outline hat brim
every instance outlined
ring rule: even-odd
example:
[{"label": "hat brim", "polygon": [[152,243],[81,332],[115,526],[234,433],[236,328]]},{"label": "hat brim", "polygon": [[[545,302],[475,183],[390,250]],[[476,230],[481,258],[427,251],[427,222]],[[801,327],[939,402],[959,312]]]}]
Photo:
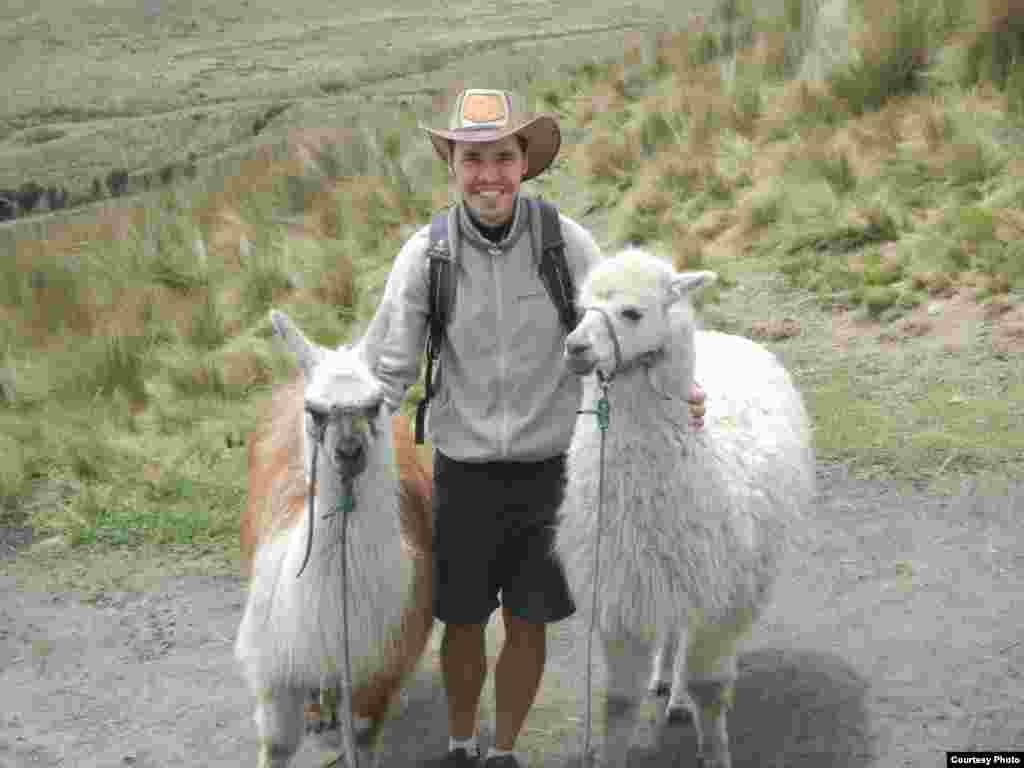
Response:
[{"label": "hat brim", "polygon": [[534,116],[518,125],[495,129],[469,130],[465,129],[447,130],[437,129],[421,124],[421,128],[426,131],[439,157],[447,164],[449,163],[449,141],[468,143],[484,143],[498,141],[509,136],[518,134],[523,136],[527,143],[527,173],[523,176],[524,181],[534,178],[544,172],[554,160],[559,150],[561,142],[561,134],[556,120],[551,115],[542,114]]}]

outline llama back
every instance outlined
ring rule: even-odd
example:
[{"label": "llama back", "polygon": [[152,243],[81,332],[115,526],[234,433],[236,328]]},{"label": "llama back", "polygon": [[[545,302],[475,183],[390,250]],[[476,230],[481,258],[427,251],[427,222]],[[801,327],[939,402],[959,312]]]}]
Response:
[{"label": "llama back", "polygon": [[242,511],[240,525],[241,572],[244,577],[249,578],[257,549],[274,531],[294,525],[304,512],[306,495],[303,459],[303,378],[298,374],[274,388],[270,400],[259,413],[257,424],[249,438],[248,457],[248,506]]},{"label": "llama back", "polygon": [[392,417],[392,448],[400,485],[400,517],[403,542],[411,551],[419,556],[432,557],[433,514],[432,509],[432,482],[431,475],[418,456],[407,419],[396,412]]},{"label": "llama back", "polygon": [[746,470],[746,483],[779,498],[775,506],[781,522],[792,524],[807,514],[814,491],[814,457],[809,419],[802,399],[789,373],[770,350],[744,337],[712,331],[698,331],[695,336],[698,379],[707,393],[704,442],[719,456],[718,463]]}]

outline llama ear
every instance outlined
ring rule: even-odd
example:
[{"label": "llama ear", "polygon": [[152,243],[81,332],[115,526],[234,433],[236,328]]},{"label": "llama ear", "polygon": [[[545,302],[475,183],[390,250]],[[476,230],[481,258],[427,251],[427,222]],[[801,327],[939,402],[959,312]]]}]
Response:
[{"label": "llama ear", "polygon": [[674,300],[680,300],[687,297],[692,293],[715,283],[718,278],[717,273],[709,271],[678,272],[672,280],[671,293]]},{"label": "llama ear", "polygon": [[276,335],[295,358],[297,363],[307,379],[322,356],[322,350],[316,345],[308,340],[302,332],[286,314],[277,310],[270,310],[270,320]]}]

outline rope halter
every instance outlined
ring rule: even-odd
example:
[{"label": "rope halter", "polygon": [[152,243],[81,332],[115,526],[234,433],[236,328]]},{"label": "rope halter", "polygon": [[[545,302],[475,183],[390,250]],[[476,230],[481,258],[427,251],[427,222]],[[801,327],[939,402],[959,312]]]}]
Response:
[{"label": "rope halter", "polygon": [[598,306],[591,305],[583,308],[583,315],[588,311],[596,311],[601,317],[612,342],[615,362],[612,372],[605,374],[599,368],[596,372],[598,379],[605,387],[619,374],[638,366],[643,366],[648,372],[648,378],[652,389],[664,399],[672,399],[658,390],[650,380],[650,370],[652,366],[663,358],[665,354],[664,348],[660,348],[646,352],[638,356],[634,361],[624,365],[620,342],[613,323],[607,310]]},{"label": "rope halter", "polygon": [[[308,495],[308,517],[309,523],[307,535],[306,549],[301,567],[296,575],[296,579],[302,574],[308,562],[311,552],[314,523],[315,519],[314,508],[317,490],[318,451],[323,445],[329,421],[336,420],[347,411],[339,409],[324,410],[307,403],[305,410],[312,419],[311,435],[313,442],[312,462]],[[355,509],[355,498],[353,487],[355,477],[349,475],[343,471],[339,471],[343,486],[343,492],[335,508],[322,516],[324,520],[335,514],[340,514],[346,517]],[[376,436],[376,428],[374,422],[370,421],[371,432]],[[329,458],[332,464],[334,460]]]}]

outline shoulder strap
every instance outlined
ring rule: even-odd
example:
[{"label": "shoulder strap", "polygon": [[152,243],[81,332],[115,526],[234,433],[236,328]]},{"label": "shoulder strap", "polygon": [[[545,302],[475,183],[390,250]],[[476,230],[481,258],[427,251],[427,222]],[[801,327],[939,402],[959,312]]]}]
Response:
[{"label": "shoulder strap", "polygon": [[422,444],[424,439],[426,408],[433,395],[433,366],[439,355],[454,296],[454,283],[451,266],[451,250],[448,240],[448,207],[432,215],[430,226],[429,244],[426,254],[428,273],[428,332],[425,349],[426,361],[425,395],[416,406],[415,439],[416,444]]},{"label": "shoulder strap", "polygon": [[[415,443],[422,444],[424,439],[426,410],[433,393],[433,370],[439,354],[455,297],[456,286],[452,266],[451,248],[448,237],[448,219],[450,208],[434,213],[430,225],[429,246],[426,254],[428,270],[428,334],[426,342],[426,376],[424,386],[424,396],[417,405],[415,428]],[[541,223],[541,253],[538,266],[539,274],[568,334],[575,328],[578,318],[574,302],[575,292],[573,277],[568,266],[557,207],[537,196],[536,201]]]},{"label": "shoulder strap", "polygon": [[562,235],[558,212],[554,205],[538,196],[535,199],[540,212],[541,226],[541,255],[538,268],[542,280],[557,310],[568,335],[575,328],[578,319],[575,304],[575,291],[573,277],[568,265],[565,253],[565,242]]}]

